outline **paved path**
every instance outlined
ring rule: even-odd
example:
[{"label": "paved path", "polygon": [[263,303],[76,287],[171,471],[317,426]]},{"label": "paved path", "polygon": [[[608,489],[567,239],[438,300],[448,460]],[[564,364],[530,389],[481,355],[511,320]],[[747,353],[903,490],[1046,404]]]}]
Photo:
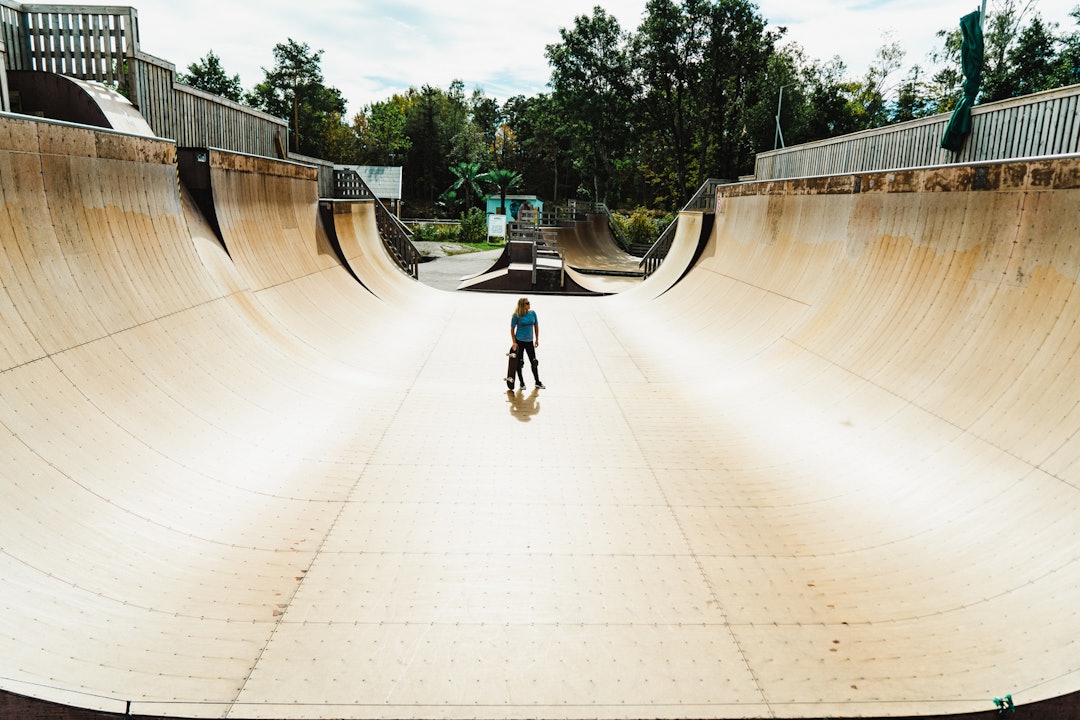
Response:
[{"label": "paved path", "polygon": [[[426,285],[443,290],[456,290],[462,278],[482,272],[489,268],[501,254],[502,250],[497,249],[479,252],[437,256],[432,260],[420,264],[418,270],[419,280]],[[417,245],[425,252],[430,252],[425,243]]]}]

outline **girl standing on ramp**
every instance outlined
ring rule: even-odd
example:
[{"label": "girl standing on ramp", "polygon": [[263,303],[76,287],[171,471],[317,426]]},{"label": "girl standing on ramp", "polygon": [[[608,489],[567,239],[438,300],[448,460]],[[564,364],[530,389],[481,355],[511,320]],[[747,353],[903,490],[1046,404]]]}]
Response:
[{"label": "girl standing on ramp", "polygon": [[[542,389],[545,387],[539,379],[538,370],[538,361],[536,357],[536,349],[539,344],[539,325],[537,315],[531,308],[530,300],[523,297],[517,301],[517,305],[511,321],[511,336],[512,342],[511,351],[517,354],[517,375],[521,380],[521,388],[525,388],[522,372],[526,352],[529,357],[536,388]],[[512,391],[514,387],[514,378],[512,373],[506,380],[507,388]]]}]

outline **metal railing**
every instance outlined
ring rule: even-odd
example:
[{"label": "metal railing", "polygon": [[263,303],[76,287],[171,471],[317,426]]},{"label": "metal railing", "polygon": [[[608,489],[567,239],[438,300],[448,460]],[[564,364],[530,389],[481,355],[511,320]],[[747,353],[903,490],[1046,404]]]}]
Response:
[{"label": "metal railing", "polygon": [[557,269],[559,273],[559,288],[565,287],[565,263],[563,251],[557,246],[556,240],[557,232],[549,229],[553,223],[545,223],[545,214],[533,210],[520,213],[518,220],[508,224],[508,241],[531,243],[532,285],[536,286],[538,271],[541,265],[545,265],[545,269]]},{"label": "metal railing", "polygon": [[631,244],[622,227],[614,218],[608,207],[603,203],[596,203],[598,214],[604,214],[609,228],[618,243],[623,250],[629,251]]},{"label": "metal railing", "polygon": [[754,179],[765,180],[862,172],[1068,154],[1080,153],[1080,84],[1010,99],[977,105],[971,111],[972,129],[960,152],[954,153],[939,146],[950,115],[942,114],[772,151],[757,153]]},{"label": "metal railing", "polygon": [[406,273],[418,279],[418,266],[422,256],[412,243],[410,231],[373,193],[358,173],[351,169],[337,168],[334,173],[334,199],[360,199],[373,201],[376,214],[376,222],[380,237],[392,256]]},{"label": "metal railing", "polygon": [[[646,279],[660,266],[670,250],[677,229],[678,219],[677,214],[675,220],[668,225],[639,263]],[[720,185],[729,184],[730,180],[710,178],[704,182],[682,209],[682,211],[691,211],[714,212],[715,208],[717,189]]]},{"label": "metal railing", "polygon": [[603,203],[570,199],[565,207],[557,208],[557,212],[562,211],[556,218],[574,221],[584,221],[588,215],[604,215],[609,228],[620,247],[625,250],[630,249],[630,243],[622,228],[614,219],[608,207]]}]

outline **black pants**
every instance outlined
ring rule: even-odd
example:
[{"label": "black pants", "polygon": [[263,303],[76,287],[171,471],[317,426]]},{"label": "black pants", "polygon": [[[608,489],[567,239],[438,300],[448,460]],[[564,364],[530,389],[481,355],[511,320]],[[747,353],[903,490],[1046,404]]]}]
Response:
[{"label": "black pants", "polygon": [[517,340],[517,357],[518,361],[517,374],[522,386],[524,386],[524,380],[522,374],[526,353],[528,354],[533,375],[536,385],[540,383],[538,372],[538,362],[534,342]]}]

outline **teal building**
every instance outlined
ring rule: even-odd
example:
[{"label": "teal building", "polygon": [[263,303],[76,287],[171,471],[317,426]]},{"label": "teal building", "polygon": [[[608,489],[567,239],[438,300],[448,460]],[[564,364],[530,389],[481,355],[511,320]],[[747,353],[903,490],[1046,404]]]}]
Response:
[{"label": "teal building", "polygon": [[[507,195],[505,201],[508,221],[519,221],[522,209],[532,209],[542,213],[543,209],[543,202],[534,195]],[[501,205],[500,197],[497,195],[486,197],[486,213],[490,215],[499,213]]]}]

